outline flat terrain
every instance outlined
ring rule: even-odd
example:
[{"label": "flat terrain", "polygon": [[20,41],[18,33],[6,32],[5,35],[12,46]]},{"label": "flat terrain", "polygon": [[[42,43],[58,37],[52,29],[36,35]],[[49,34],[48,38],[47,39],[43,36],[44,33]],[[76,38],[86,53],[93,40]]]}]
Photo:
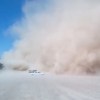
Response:
[{"label": "flat terrain", "polygon": [[100,100],[100,77],[98,76],[59,76],[44,74],[45,75],[39,74],[31,74],[27,72],[19,72],[7,71],[3,71],[5,72],[0,72],[0,100]]}]

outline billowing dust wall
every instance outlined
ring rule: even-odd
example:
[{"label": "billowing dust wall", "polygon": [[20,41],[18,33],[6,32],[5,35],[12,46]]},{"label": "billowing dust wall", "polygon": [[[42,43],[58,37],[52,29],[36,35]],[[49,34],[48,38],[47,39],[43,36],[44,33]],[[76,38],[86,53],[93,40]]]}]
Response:
[{"label": "billowing dust wall", "polygon": [[8,51],[4,53],[2,57],[2,61],[7,67],[8,68],[19,70],[24,70],[28,69],[28,66],[32,65],[34,69],[38,69],[43,71],[47,71],[47,72],[64,74],[65,73],[78,74],[93,73],[100,72],[100,1],[98,0],[40,0],[28,0],[22,8],[23,15],[21,19],[17,21],[12,25],[10,27],[8,30],[18,38],[14,43],[14,46]]}]

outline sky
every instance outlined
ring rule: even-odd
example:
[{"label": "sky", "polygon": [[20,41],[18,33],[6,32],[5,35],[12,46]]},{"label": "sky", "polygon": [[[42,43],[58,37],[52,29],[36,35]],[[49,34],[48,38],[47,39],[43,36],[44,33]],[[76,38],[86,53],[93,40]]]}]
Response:
[{"label": "sky", "polygon": [[7,33],[5,32],[9,27],[11,25],[14,23],[15,23],[16,20],[20,19],[20,18],[22,15],[22,5],[24,4],[25,0],[0,0],[0,56],[6,51],[10,49],[12,47],[14,39],[15,38],[11,37],[10,33],[5,34]]}]

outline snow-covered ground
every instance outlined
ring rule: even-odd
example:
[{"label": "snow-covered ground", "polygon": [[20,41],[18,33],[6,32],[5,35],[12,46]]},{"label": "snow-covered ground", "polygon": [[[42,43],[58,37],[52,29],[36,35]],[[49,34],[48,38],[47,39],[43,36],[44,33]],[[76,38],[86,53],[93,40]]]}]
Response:
[{"label": "snow-covered ground", "polygon": [[4,72],[0,72],[0,100],[100,100],[100,77],[98,76],[59,76],[44,74],[32,74],[25,72],[20,72],[6,71]]}]

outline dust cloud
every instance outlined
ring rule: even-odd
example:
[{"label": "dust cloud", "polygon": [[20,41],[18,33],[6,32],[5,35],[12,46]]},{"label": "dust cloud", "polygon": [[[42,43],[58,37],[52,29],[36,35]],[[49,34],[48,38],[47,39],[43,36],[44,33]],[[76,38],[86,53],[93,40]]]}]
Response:
[{"label": "dust cloud", "polygon": [[100,73],[100,1],[98,0],[47,0],[43,0],[43,2],[38,0],[28,0],[22,8],[23,15],[21,19],[17,21],[12,25],[10,26],[9,31],[13,33],[14,35],[18,37],[18,38],[14,43],[14,45],[11,50],[8,51],[4,53],[2,57],[2,61],[7,67],[7,69],[22,70],[27,70],[30,65],[35,69],[52,73],[61,74],[91,74]]}]

